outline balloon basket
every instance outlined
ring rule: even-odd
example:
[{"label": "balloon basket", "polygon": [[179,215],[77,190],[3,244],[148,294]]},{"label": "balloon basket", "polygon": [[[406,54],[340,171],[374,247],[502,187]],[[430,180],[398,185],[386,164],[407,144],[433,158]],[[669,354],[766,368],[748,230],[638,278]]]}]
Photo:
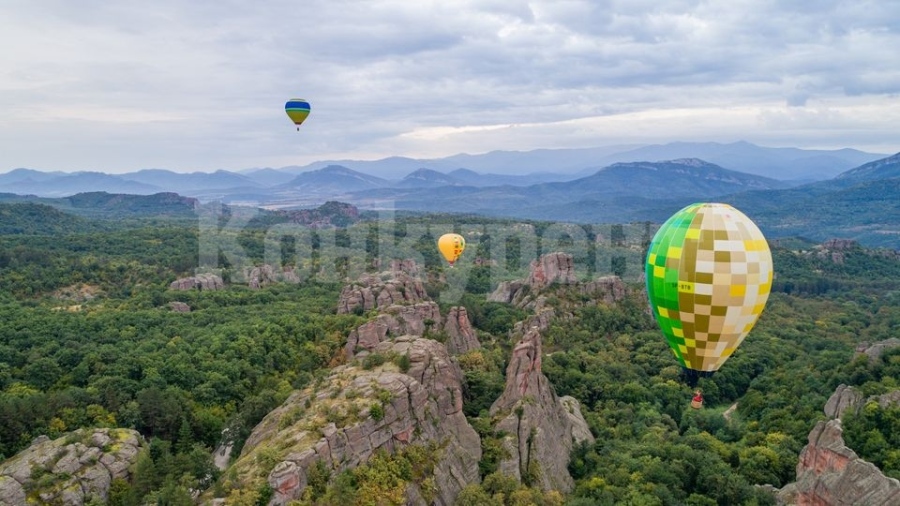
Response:
[{"label": "balloon basket", "polygon": [[692,400],[691,403],[691,408],[696,409],[701,409],[702,407],[702,401]]}]

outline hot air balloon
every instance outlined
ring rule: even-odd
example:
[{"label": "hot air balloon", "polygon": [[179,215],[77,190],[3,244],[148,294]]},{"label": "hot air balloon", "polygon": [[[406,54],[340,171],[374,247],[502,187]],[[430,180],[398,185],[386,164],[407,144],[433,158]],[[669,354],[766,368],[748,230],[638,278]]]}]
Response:
[{"label": "hot air balloon", "polygon": [[309,115],[310,111],[310,105],[305,99],[293,98],[288,101],[285,105],[285,110],[288,116],[297,127],[298,132],[299,131],[299,127]]},{"label": "hot air balloon", "polygon": [[438,248],[450,265],[452,267],[457,259],[458,259],[465,249],[465,240],[461,235],[453,233],[441,235],[438,241]]},{"label": "hot air balloon", "polygon": [[676,358],[684,368],[690,384],[695,385],[700,376],[708,376],[717,371],[739,346],[755,324],[767,301],[773,277],[773,261],[767,242],[757,226],[745,215],[730,205],[715,203],[700,203],[687,206],[668,219],[655,234],[649,247],[645,267],[647,289],[652,311]]}]

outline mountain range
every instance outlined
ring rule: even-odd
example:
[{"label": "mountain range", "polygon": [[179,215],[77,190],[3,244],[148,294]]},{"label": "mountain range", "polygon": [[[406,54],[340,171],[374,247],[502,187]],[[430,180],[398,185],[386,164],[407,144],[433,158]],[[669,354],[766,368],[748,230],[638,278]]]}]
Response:
[{"label": "mountain range", "polygon": [[[516,218],[592,223],[661,222],[684,205],[698,201],[730,202],[754,219],[769,237],[797,235],[819,240],[835,237],[855,238],[871,246],[900,247],[900,155],[886,156],[847,150],[824,152],[782,148],[762,148],[745,143],[692,145],[675,143],[662,146],[634,148],[632,154],[702,152],[721,158],[742,152],[766,154],[733,162],[729,168],[696,156],[655,161],[616,162],[599,167],[584,166],[573,172],[535,172],[524,175],[503,174],[505,161],[517,160],[527,168],[529,158],[547,163],[556,154],[558,161],[553,167],[574,169],[588,150],[539,150],[505,157],[501,151],[480,156],[462,155],[441,160],[442,164],[468,163],[479,168],[492,159],[496,172],[479,172],[467,167],[444,171],[421,166],[395,180],[339,165],[315,166],[183,174],[154,168],[117,176],[95,172],[69,173],[17,169],[0,176],[0,192],[56,198],[85,192],[144,195],[170,191],[202,201],[219,200],[232,205],[249,205],[272,209],[310,208],[335,199],[362,208],[437,212],[459,212]],[[761,168],[789,165],[793,159],[801,169],[780,171],[778,179],[766,176]],[[803,183],[793,176],[807,174],[812,166],[829,177]],[[625,156],[620,152],[601,156],[599,147],[592,162],[611,156]],[[394,158],[362,164],[395,163],[405,159]],[[756,171],[736,170],[732,166],[746,167],[755,163]],[[14,200],[9,194],[1,200]],[[73,208],[68,199],[64,207]]]}]

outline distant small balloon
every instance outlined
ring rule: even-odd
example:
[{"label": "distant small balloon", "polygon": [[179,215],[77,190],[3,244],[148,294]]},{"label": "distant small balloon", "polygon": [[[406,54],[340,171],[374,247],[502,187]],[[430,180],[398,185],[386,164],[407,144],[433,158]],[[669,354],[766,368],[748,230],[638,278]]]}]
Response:
[{"label": "distant small balloon", "polygon": [[773,277],[773,262],[769,247],[761,231],[748,217],[730,205],[715,203],[698,203],[686,207],[676,213],[663,224],[653,238],[649,247],[645,268],[647,290],[652,311],[670,347],[692,381],[717,371],[739,346],[755,324],[768,299]]},{"label": "distant small balloon", "polygon": [[464,239],[461,235],[453,233],[441,235],[438,241],[438,248],[450,265],[453,266],[465,249],[466,244]]},{"label": "distant small balloon", "polygon": [[310,105],[305,99],[293,98],[288,101],[285,105],[285,112],[291,120],[297,127],[298,132],[299,131],[299,127],[310,114]]}]

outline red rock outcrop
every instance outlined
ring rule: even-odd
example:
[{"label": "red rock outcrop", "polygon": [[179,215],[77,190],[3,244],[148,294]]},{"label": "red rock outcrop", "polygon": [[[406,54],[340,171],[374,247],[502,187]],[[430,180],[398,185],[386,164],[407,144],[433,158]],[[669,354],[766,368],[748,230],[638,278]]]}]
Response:
[{"label": "red rock outcrop", "polygon": [[506,373],[506,384],[504,392],[491,407],[490,414],[501,419],[494,429],[507,433],[502,443],[509,456],[500,462],[499,470],[520,480],[527,480],[545,490],[571,491],[575,484],[567,469],[573,445],[584,440],[593,442],[594,438],[587,429],[576,400],[572,398],[559,399],[541,370],[542,357],[540,332],[536,326],[527,331],[514,348]]},{"label": "red rock outcrop", "polygon": [[809,444],[801,451],[797,472],[797,482],[786,487],[779,494],[780,502],[787,504],[796,504],[800,506],[850,506],[866,504],[875,505],[885,505],[900,504],[900,481],[887,477],[874,465],[861,459],[844,443],[840,418],[825,422],[819,421],[808,437]]},{"label": "red rock outcrop", "polygon": [[501,282],[492,294],[487,297],[489,301],[510,303],[520,306],[524,304],[527,296],[555,283],[564,284],[572,284],[578,281],[574,266],[574,261],[572,255],[560,252],[546,254],[531,262],[529,273],[526,279],[505,282]]},{"label": "red rock outcrop", "polygon": [[866,398],[856,389],[841,384],[827,402],[824,411],[832,420],[818,423],[809,435],[807,444],[801,452],[797,469],[797,480],[781,489],[777,494],[778,503],[805,506],[847,506],[863,504],[879,505],[900,504],[900,481],[887,477],[873,464],[860,459],[856,453],[846,445],[842,435],[841,415],[849,410],[856,412],[868,402],[877,402],[884,407],[900,402],[900,391]]},{"label": "red rock outcrop", "polygon": [[471,324],[465,307],[460,306],[450,308],[444,325],[444,329],[448,336],[447,348],[451,355],[459,355],[475,349],[479,349],[481,345]]}]

